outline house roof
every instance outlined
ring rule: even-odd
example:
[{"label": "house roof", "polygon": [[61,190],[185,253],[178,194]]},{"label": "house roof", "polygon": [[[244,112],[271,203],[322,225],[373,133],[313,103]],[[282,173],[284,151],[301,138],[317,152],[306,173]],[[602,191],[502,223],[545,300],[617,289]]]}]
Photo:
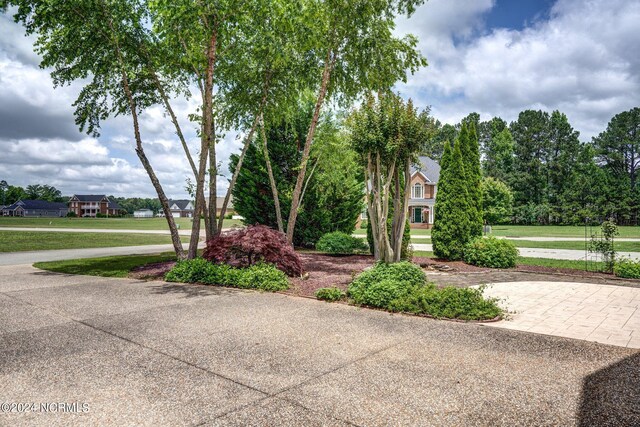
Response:
[{"label": "house roof", "polygon": [[180,210],[187,210],[186,208],[188,204],[192,202],[191,200],[183,199],[178,200],[174,200],[170,199],[169,202],[169,207],[173,206],[174,204],[177,205]]},{"label": "house roof", "polygon": [[109,199],[108,205],[108,209],[120,209],[120,208],[119,204],[115,201],[113,201]]},{"label": "house roof", "polygon": [[19,207],[28,210],[56,210],[67,209],[67,204],[58,202],[51,202],[40,200],[20,200],[4,209],[13,210]]},{"label": "house roof", "polygon": [[412,175],[417,172],[421,172],[430,182],[434,183],[438,183],[439,179],[440,171],[440,165],[434,160],[429,157],[425,156],[420,156],[418,160],[418,164],[412,166],[411,171]]},{"label": "house roof", "polygon": [[106,198],[106,195],[75,195],[71,197],[73,198],[77,198],[79,201],[84,202],[98,202]]},{"label": "house roof", "polygon": [[[225,197],[216,197],[216,205],[217,209],[221,209],[222,206],[224,202]],[[230,196],[229,202],[227,207],[228,211],[229,209],[233,209],[233,196]]]}]

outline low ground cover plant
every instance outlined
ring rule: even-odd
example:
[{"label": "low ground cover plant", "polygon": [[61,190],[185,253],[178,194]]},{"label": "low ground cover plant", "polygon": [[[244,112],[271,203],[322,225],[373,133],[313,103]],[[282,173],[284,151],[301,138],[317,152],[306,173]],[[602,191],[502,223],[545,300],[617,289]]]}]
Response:
[{"label": "low ground cover plant", "polygon": [[626,258],[621,258],[615,263],[614,268],[614,274],[618,277],[625,278],[640,279],[640,262]]},{"label": "low ground cover plant", "polygon": [[316,298],[322,300],[332,302],[340,300],[346,297],[346,293],[340,289],[336,287],[331,287],[327,288],[322,288],[318,289],[315,293]]},{"label": "low ground cover plant", "polygon": [[482,267],[497,268],[514,268],[519,254],[518,250],[512,242],[506,239],[498,239],[494,237],[484,238],[480,237],[475,239],[466,245],[464,251],[464,260],[466,263]]},{"label": "low ground cover plant", "polygon": [[329,254],[336,255],[346,255],[368,251],[368,245],[364,240],[343,232],[337,231],[325,234],[319,239],[316,245],[316,250]]},{"label": "low ground cover plant", "polygon": [[282,233],[263,225],[253,225],[245,228],[228,231],[217,236],[207,242],[207,246],[203,253],[203,258],[215,264],[228,265],[239,268],[246,268],[261,262],[271,264],[291,277],[303,275],[303,266],[300,257],[286,241],[286,236]]},{"label": "low ground cover plant", "polygon": [[495,299],[484,299],[482,288],[459,288],[453,287],[439,288],[434,284],[426,282],[426,276],[420,267],[409,262],[400,262],[391,264],[380,263],[358,275],[348,288],[348,295],[355,304],[380,308],[395,312],[406,312],[432,316],[438,318],[446,318],[466,320],[484,320],[496,318],[502,314],[502,310],[497,304]]},{"label": "low ground cover plant", "polygon": [[288,289],[289,283],[286,274],[272,265],[262,262],[243,268],[238,268],[223,264],[214,264],[202,258],[180,261],[165,275],[165,281],[174,282],[212,284],[245,289],[257,289],[267,291],[279,291]]}]

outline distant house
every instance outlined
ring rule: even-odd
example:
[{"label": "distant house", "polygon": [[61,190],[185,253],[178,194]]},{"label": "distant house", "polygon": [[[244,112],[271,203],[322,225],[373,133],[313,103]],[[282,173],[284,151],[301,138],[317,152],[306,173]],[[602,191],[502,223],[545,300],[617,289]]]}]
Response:
[{"label": "distant house", "polygon": [[9,206],[3,207],[1,212],[3,216],[26,217],[64,217],[67,213],[67,204],[65,203],[42,201],[44,200],[20,200]]},{"label": "distant house", "polygon": [[152,210],[148,209],[142,209],[138,210],[135,210],[133,214],[135,218],[153,218],[154,214]]},{"label": "distant house", "polygon": [[117,202],[111,200],[105,195],[73,195],[68,202],[68,208],[69,212],[73,212],[80,217],[94,217],[98,214],[109,216],[114,216],[119,215],[120,208]]},{"label": "distant house", "polygon": [[183,199],[181,200],[169,200],[169,207],[171,211],[173,217],[185,217],[192,218],[194,215],[194,203],[190,200]]},{"label": "distant house", "polygon": [[[418,163],[411,167],[411,181],[408,217],[411,228],[431,228],[434,220],[434,210],[435,200],[440,172],[440,165],[434,160],[425,156],[421,156]],[[359,220],[367,220],[367,211],[364,209]]]},{"label": "distant house", "polygon": [[[224,201],[224,197],[217,197],[216,200],[216,216],[220,216],[222,208]],[[225,214],[226,215],[230,215],[228,214],[235,215],[235,212],[236,213],[233,206],[233,198],[231,195],[229,201]]]}]

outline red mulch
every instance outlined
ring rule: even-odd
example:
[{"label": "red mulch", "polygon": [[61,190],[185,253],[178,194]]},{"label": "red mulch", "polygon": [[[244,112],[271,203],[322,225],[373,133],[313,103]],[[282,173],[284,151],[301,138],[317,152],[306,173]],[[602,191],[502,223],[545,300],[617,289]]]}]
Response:
[{"label": "red mulch", "polygon": [[151,263],[136,267],[129,272],[129,277],[136,279],[145,280],[163,280],[166,273],[173,268],[176,263],[175,261],[165,261],[167,262]]}]

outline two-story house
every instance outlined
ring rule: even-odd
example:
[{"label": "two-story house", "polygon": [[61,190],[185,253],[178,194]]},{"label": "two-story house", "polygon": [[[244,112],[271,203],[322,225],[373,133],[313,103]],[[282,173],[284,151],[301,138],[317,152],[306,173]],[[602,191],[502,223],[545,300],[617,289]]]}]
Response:
[{"label": "two-story house", "polygon": [[[438,163],[429,157],[421,156],[418,163],[411,168],[411,183],[408,216],[411,228],[431,228],[434,220],[434,212],[435,200],[440,172],[440,167]],[[362,212],[358,222],[358,227],[361,221],[366,221],[368,216],[366,207]]]},{"label": "two-story house", "polygon": [[74,212],[79,217],[96,217],[97,214],[102,214],[108,216],[115,216],[119,214],[120,208],[117,202],[111,200],[105,195],[73,195],[68,202],[68,208],[70,212]]},{"label": "two-story house", "polygon": [[434,220],[434,210],[435,200],[440,172],[440,167],[438,163],[429,157],[421,156],[418,164],[411,168],[411,193],[409,201],[409,219],[412,228],[431,228]]}]

